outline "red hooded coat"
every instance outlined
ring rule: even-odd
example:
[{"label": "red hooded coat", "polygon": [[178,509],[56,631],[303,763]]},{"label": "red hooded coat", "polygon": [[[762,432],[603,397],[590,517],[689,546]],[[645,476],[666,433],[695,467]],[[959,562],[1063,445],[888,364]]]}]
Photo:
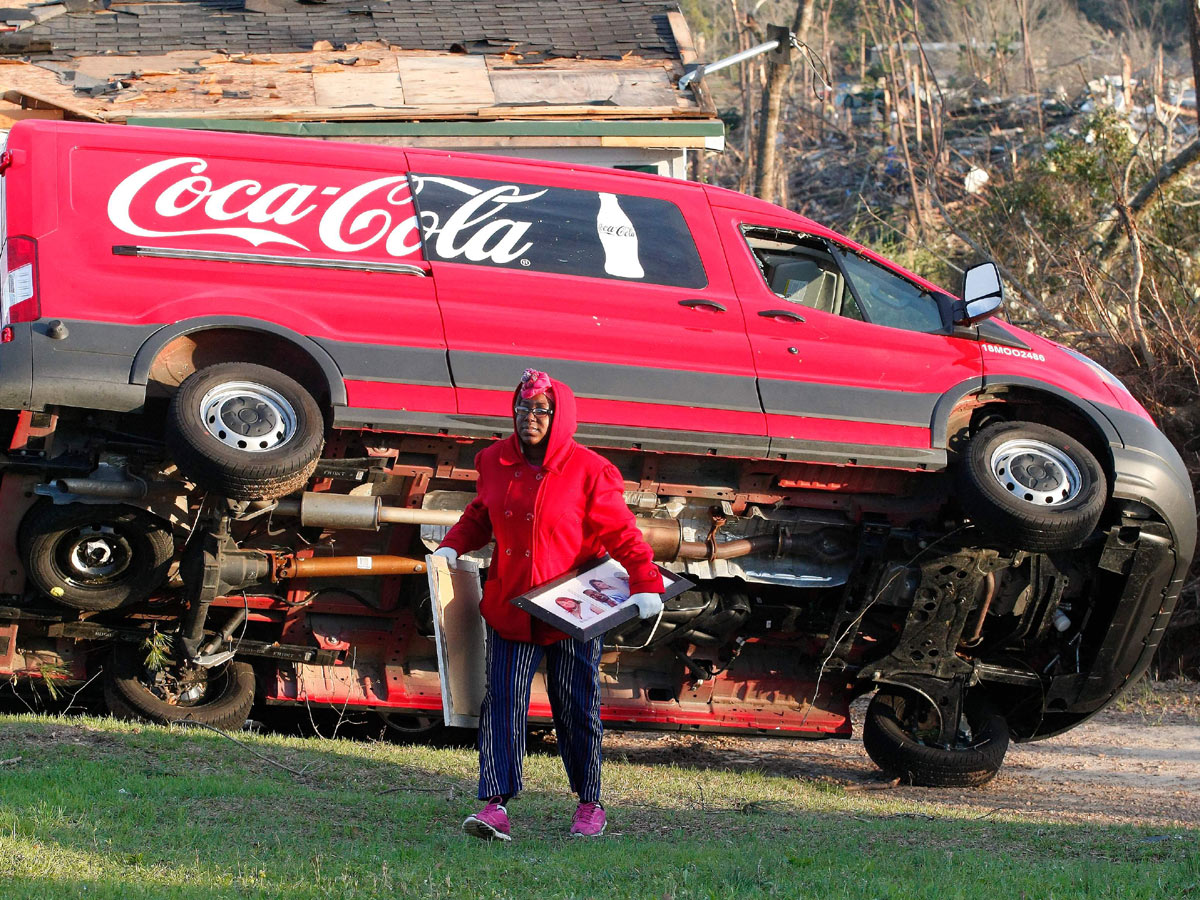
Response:
[{"label": "red hooded coat", "polygon": [[496,546],[491,570],[484,586],[481,613],[489,625],[505,639],[549,645],[568,636],[512,605],[511,598],[608,553],[624,566],[630,577],[630,593],[663,591],[663,583],[650,550],[623,498],[624,484],[614,464],[573,440],[577,424],[575,396],[567,385],[552,379],[553,416],[547,437],[544,464],[537,468],[526,461],[515,433],[476,454],[477,495],[440,544],[463,554],[480,548],[494,537]]}]

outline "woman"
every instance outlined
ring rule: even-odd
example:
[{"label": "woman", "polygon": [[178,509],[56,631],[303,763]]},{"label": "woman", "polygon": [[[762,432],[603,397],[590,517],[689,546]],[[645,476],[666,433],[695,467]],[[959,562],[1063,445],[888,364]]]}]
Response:
[{"label": "woman", "polygon": [[435,552],[455,565],[459,554],[475,550],[494,538],[495,549],[480,608],[487,625],[487,686],[479,724],[480,777],[479,796],[487,805],[462,823],[465,833],[486,839],[510,840],[506,803],[520,791],[531,680],[544,655],[547,663],[546,682],[561,754],[572,790],[580,797],[570,831],[572,835],[595,836],[605,831],[606,815],[600,800],[601,727],[598,669],[602,637],[585,642],[572,639],[513,605],[510,599],[608,552],[629,572],[631,597],[643,619],[662,611],[662,578],[623,498],[623,481],[613,464],[573,440],[576,420],[575,398],[569,387],[539,371],[526,370],[513,396],[514,434],[477,454],[477,495]]}]

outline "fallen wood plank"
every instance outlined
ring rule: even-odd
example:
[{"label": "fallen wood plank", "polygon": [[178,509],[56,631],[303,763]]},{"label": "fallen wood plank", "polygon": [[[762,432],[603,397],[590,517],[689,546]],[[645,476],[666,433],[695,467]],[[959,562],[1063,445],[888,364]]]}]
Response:
[{"label": "fallen wood plank", "polygon": [[692,35],[685,18],[681,12],[677,10],[667,13],[667,19],[680,54],[681,62],[686,65],[698,63],[698,56],[694,46]]}]

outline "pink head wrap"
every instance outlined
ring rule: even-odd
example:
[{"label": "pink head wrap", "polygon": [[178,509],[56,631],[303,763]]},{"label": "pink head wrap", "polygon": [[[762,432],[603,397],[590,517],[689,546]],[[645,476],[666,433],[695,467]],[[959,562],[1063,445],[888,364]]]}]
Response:
[{"label": "pink head wrap", "polygon": [[530,368],[525,370],[522,376],[519,388],[521,399],[527,400],[540,394],[547,394],[551,391],[552,385],[550,378],[547,374]]}]

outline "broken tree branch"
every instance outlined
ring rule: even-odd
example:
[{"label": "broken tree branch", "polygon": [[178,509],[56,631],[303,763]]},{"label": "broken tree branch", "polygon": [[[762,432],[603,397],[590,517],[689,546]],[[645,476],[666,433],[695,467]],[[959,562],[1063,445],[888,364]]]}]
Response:
[{"label": "broken tree branch", "polygon": [[1142,362],[1148,367],[1154,367],[1155,360],[1148,341],[1142,317],[1140,302],[1142,280],[1144,276],[1143,257],[1141,243],[1134,220],[1125,204],[1118,202],[1118,208],[1133,251],[1133,265],[1132,283],[1129,300],[1129,315]]}]

